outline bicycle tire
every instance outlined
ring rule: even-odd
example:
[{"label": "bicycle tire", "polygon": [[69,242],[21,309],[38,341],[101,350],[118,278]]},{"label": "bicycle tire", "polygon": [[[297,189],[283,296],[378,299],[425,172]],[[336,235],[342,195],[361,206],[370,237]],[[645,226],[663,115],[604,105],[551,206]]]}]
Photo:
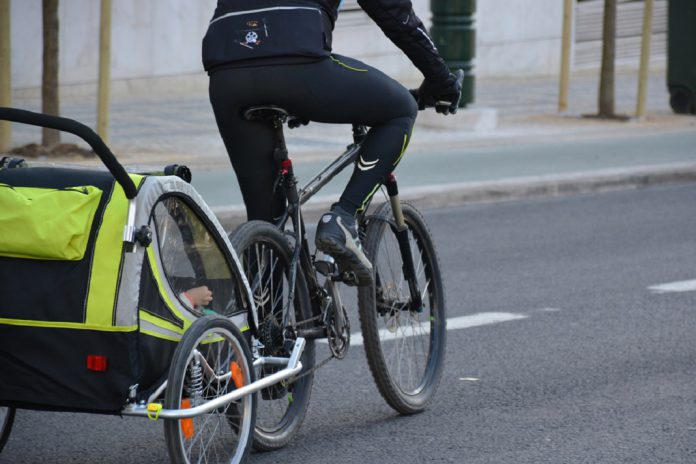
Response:
[{"label": "bicycle tire", "polygon": [[0,407],[0,453],[1,453],[8,440],[12,427],[14,420],[16,409],[11,407]]},{"label": "bicycle tire", "polygon": [[[265,331],[266,336],[260,336],[263,346],[260,350],[261,356],[289,356],[282,345],[282,331],[277,333],[273,327],[279,328],[277,311],[264,308],[269,286],[274,279],[257,278],[258,266],[254,267],[253,262],[268,253],[277,259],[277,263],[283,271],[284,279],[284,290],[280,296],[284,307],[287,302],[287,281],[293,253],[287,237],[276,227],[264,221],[250,221],[243,224],[230,234],[230,240],[239,257],[243,271],[247,277],[258,308],[259,331]],[[258,451],[272,451],[286,446],[299,429],[307,412],[313,381],[312,369],[315,362],[315,349],[313,340],[308,339],[301,360],[303,369],[298,376],[299,380],[261,391],[258,395],[257,420],[253,438],[253,448]],[[294,307],[297,321],[309,320],[312,316],[306,281],[299,266],[296,277]],[[257,377],[261,378],[264,373],[261,367],[257,371]]]},{"label": "bicycle tire", "polygon": [[[185,333],[173,355],[165,396],[165,409],[175,409],[197,406],[255,380],[251,353],[245,338],[240,331],[229,319],[216,315],[198,318]],[[231,402],[208,413],[188,419],[165,419],[164,424],[165,439],[172,463],[183,464],[202,462],[234,464],[245,462],[250,451],[255,418],[255,395],[248,395],[242,399]],[[212,375],[205,370],[203,360],[211,369]],[[233,375],[235,363],[240,376]],[[224,376],[221,380],[215,376]]]},{"label": "bicycle tire", "polygon": [[[395,233],[390,204],[383,204],[366,221],[365,251],[373,266],[373,285],[358,287],[358,305],[365,351],[369,367],[381,395],[390,406],[398,412],[405,415],[419,413],[425,409],[434,396],[440,381],[444,363],[446,339],[446,307],[444,290],[437,253],[428,228],[421,214],[410,204],[402,203],[403,215],[408,229],[409,241],[420,290],[423,297],[423,309],[421,313],[404,308],[410,300],[410,291],[403,274],[401,255]],[[412,353],[400,353],[402,347],[410,349]],[[427,345],[422,354],[416,353],[418,348],[423,348]],[[407,379],[404,374],[414,373],[413,378]],[[418,361],[422,361],[422,369],[418,369]]]}]

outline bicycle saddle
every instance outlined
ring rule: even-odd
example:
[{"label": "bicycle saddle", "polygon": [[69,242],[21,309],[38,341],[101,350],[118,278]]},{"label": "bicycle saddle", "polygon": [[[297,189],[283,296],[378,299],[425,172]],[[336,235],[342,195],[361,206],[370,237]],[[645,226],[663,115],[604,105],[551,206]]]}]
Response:
[{"label": "bicycle saddle", "polygon": [[299,118],[291,115],[284,109],[280,107],[272,105],[268,105],[266,106],[253,106],[246,109],[243,114],[245,119],[251,121],[272,121],[277,120],[283,123],[287,122],[290,129],[293,129],[309,123],[309,120]]},{"label": "bicycle saddle", "polygon": [[282,108],[272,105],[268,105],[266,106],[253,106],[246,109],[243,114],[245,119],[251,121],[269,121],[277,118],[284,122],[290,117],[289,113]]}]

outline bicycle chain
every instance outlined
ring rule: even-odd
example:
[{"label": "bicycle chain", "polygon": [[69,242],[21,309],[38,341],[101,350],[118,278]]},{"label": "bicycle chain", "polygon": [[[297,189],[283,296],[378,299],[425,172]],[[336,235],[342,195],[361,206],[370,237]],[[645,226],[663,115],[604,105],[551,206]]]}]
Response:
[{"label": "bicycle chain", "polygon": [[314,367],[313,367],[306,372],[302,373],[302,374],[292,378],[292,380],[288,383],[293,383],[298,381],[308,375],[312,374],[319,369],[325,365],[329,362],[334,359],[333,353],[332,355],[318,363],[315,363]]}]

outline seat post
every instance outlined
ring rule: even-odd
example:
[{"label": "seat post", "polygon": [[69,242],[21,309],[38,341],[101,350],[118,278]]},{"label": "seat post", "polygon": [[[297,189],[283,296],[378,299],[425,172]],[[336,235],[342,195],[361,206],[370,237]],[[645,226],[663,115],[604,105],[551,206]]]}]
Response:
[{"label": "seat post", "polygon": [[283,127],[284,122],[283,118],[278,116],[274,116],[272,120],[272,125],[274,132],[274,139],[275,143],[273,155],[275,160],[280,163],[281,162],[288,159],[288,152],[284,136]]},{"label": "seat post", "polygon": [[289,115],[287,111],[277,106],[271,105],[266,106],[255,106],[247,108],[243,113],[244,118],[249,121],[258,121],[271,124],[274,132],[274,150],[273,155],[275,160],[279,163],[288,159],[288,152],[283,132],[283,125],[288,119]]}]

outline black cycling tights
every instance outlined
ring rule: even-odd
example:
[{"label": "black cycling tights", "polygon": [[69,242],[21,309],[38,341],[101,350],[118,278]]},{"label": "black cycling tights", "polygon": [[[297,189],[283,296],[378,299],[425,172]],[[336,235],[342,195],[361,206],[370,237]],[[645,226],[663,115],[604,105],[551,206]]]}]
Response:
[{"label": "black cycling tights", "polygon": [[281,215],[284,202],[282,192],[272,193],[278,169],[272,155],[274,146],[273,130],[268,122],[246,121],[242,114],[244,109],[257,105],[276,105],[303,119],[325,123],[363,124],[370,127],[352,175],[338,204],[353,215],[362,209],[377,189],[382,178],[393,170],[400,160],[408,144],[418,107],[406,88],[381,72],[357,60],[335,55],[315,62],[298,64],[285,64],[223,69],[213,72],[210,77],[210,98],[218,126],[237,177],[247,210],[248,219],[270,220]]}]

